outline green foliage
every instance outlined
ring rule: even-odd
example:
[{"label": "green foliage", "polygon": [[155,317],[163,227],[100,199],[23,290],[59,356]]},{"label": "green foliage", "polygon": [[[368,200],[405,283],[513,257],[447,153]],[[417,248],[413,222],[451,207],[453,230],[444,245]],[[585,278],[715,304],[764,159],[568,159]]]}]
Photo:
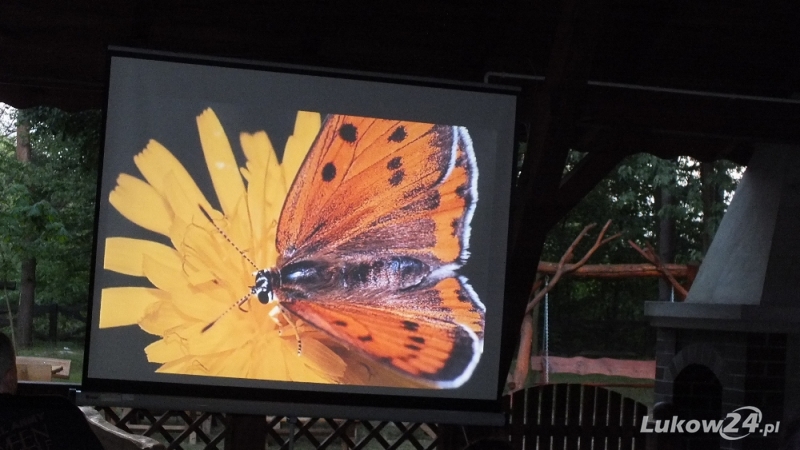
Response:
[{"label": "green foliage", "polygon": [[18,112],[17,120],[30,126],[31,163],[23,163],[16,159],[14,136],[0,136],[0,268],[3,279],[19,281],[19,261],[32,257],[37,259],[36,304],[86,305],[89,286],[97,170],[101,131],[101,115],[98,110],[71,114],[49,108],[35,108]]},{"label": "green foliage", "polygon": [[[542,261],[558,261],[583,227],[591,223],[598,224],[575,250],[575,260],[579,259],[593,244],[598,231],[608,219],[614,221],[607,235],[622,232],[621,238],[604,246],[590,259],[589,264],[633,264],[647,262],[627,244],[630,239],[642,247],[646,241],[657,247],[658,217],[676,219],[676,263],[700,262],[703,255],[703,209],[699,162],[688,158],[662,160],[648,154],[639,154],[627,158],[592,191],[558,224],[550,231],[543,250]],[[594,354],[621,355],[632,353],[643,356],[651,353],[654,340],[650,337],[643,313],[643,302],[658,299],[658,278],[646,278],[611,280],[566,278],[550,294],[551,348],[555,353],[567,355],[589,352]],[[711,211],[710,236],[715,231],[727,205],[721,200],[729,198],[737,183],[738,167],[726,160],[713,163],[709,180],[716,200]],[[656,197],[662,188],[667,190],[675,200],[673,205],[657,209]],[[580,160],[582,154],[571,153],[567,171]]]}]

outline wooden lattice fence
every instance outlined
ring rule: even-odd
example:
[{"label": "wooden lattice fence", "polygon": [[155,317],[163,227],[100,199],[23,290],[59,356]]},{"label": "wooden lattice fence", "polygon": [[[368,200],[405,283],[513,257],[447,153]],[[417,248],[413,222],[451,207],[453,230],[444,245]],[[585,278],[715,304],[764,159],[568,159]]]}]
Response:
[{"label": "wooden lattice fence", "polygon": [[[517,393],[507,399],[509,425],[500,433],[507,436],[515,450],[644,450],[645,439],[639,432],[642,420],[647,416],[647,407],[606,388],[577,384],[558,384],[535,387]],[[431,424],[348,420],[321,418],[291,418],[276,416],[266,418],[267,447],[283,450],[294,448],[348,450],[379,449],[388,450],[431,450],[444,447],[440,426]],[[223,449],[225,441],[230,435],[230,421],[225,415],[213,413],[190,413],[182,411],[168,411],[157,414],[147,410],[137,409],[124,410],[105,407],[100,409],[109,421],[124,430],[153,437],[167,444],[169,449]]]},{"label": "wooden lattice fence", "polygon": [[[301,448],[308,449],[361,450],[365,448],[391,450],[432,450],[439,447],[438,426],[433,424],[348,420],[321,418],[291,418],[280,416],[266,416],[267,448],[285,450]],[[104,414],[106,420],[125,431],[152,437],[164,443],[168,449],[225,449],[225,439],[230,437],[230,421],[225,415],[213,413],[190,413],[182,411],[164,411],[157,413],[144,409],[128,409],[101,407],[99,411]]]}]

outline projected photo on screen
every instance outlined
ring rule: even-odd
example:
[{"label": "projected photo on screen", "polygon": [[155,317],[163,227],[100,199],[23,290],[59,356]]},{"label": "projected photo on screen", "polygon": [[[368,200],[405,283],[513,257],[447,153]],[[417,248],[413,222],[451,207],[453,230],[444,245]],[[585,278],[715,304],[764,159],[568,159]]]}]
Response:
[{"label": "projected photo on screen", "polygon": [[265,401],[303,405],[383,405],[389,412],[407,407],[483,410],[496,407],[505,377],[500,368],[509,201],[513,166],[515,95],[499,88],[342,73],[122,50],[111,56],[105,139],[99,190],[92,295],[83,386],[87,392],[244,401]]},{"label": "projected photo on screen", "polygon": [[265,130],[239,135],[244,164],[239,167],[228,136],[211,107],[196,117],[200,146],[189,158],[204,161],[219,208],[212,205],[180,160],[157,140],[150,140],[145,149],[132,158],[142,177],[121,173],[107,199],[116,211],[135,225],[168,237],[171,245],[126,237],[107,237],[104,255],[104,270],[146,278],[154,287],[119,286],[102,289],[99,328],[113,327],[122,318],[140,315],[139,326],[159,339],[142,349],[160,373],[335,384],[435,388],[457,388],[470,379],[483,353],[485,307],[459,269],[469,260],[470,222],[478,199],[478,168],[469,131],[464,127],[384,119],[300,111],[280,160]]}]

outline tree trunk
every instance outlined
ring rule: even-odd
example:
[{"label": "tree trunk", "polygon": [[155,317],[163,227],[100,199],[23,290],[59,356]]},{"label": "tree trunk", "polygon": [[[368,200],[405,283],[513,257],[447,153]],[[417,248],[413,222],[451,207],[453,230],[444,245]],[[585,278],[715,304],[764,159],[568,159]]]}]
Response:
[{"label": "tree trunk", "polygon": [[[658,223],[659,227],[658,238],[658,246],[659,258],[663,264],[673,263],[675,256],[675,234],[676,230],[675,221],[671,214],[664,215],[663,213],[659,215]],[[660,201],[656,205],[661,207],[657,211],[661,212],[665,208],[669,209],[674,203],[674,199],[668,188],[662,186],[659,190]],[[666,280],[662,278],[659,281],[659,301],[670,301],[672,298],[672,285]]]},{"label": "tree trunk", "polygon": [[702,216],[703,230],[702,236],[703,256],[707,253],[708,248],[709,248],[715,232],[715,225],[713,215],[713,210],[716,198],[716,187],[713,181],[714,168],[712,163],[707,163],[703,162],[700,167],[701,181]]},{"label": "tree trunk", "polygon": [[30,258],[23,261],[21,265],[21,281],[19,306],[17,314],[17,345],[21,348],[28,348],[32,343],[33,313],[35,286],[36,258]]},{"label": "tree trunk", "polygon": [[[17,345],[21,348],[27,348],[32,344],[33,310],[35,295],[35,283],[36,259],[32,257],[24,257],[21,266],[21,280],[19,306],[17,318]],[[31,151],[29,135],[29,126],[21,120],[17,127],[17,136],[16,155],[18,160],[25,163],[29,163],[31,158]]]}]

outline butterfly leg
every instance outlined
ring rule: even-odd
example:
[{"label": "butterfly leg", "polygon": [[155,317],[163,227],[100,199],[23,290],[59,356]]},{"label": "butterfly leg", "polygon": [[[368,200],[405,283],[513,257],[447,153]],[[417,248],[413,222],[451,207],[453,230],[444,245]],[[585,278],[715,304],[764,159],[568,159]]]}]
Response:
[{"label": "butterfly leg", "polygon": [[279,334],[282,334],[282,326],[283,324],[280,318],[281,316],[284,321],[292,326],[297,342],[297,348],[298,356],[301,355],[302,349],[302,342],[300,338],[300,334],[298,329],[296,323],[290,319],[283,307],[276,305],[269,313],[270,318],[279,326],[278,330]]}]

